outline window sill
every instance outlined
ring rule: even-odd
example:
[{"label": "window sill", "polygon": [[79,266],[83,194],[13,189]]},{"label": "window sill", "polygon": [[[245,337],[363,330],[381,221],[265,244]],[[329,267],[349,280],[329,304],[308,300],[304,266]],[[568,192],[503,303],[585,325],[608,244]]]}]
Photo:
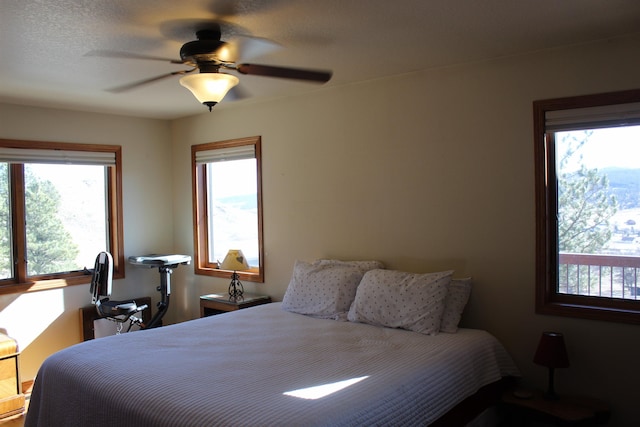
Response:
[{"label": "window sill", "polygon": [[[62,288],[70,286],[88,284],[91,282],[91,274],[81,274],[76,275],[63,278],[57,278],[41,279],[23,283],[15,283],[0,285],[0,295],[16,294],[20,293],[33,292]],[[120,279],[125,276],[115,271],[114,270],[113,279]]]},{"label": "window sill", "polygon": [[537,304],[536,309],[537,314],[561,316],[622,323],[640,324],[640,309],[613,307],[608,307],[589,305],[582,303],[556,302],[548,302],[543,304]]},{"label": "window sill", "polygon": [[[227,270],[222,270],[215,268],[202,267],[194,266],[194,274],[199,275],[204,275],[208,276],[226,278],[231,279],[233,271]],[[260,283],[264,283],[264,278],[263,273],[260,268],[253,268],[249,270],[241,272],[237,272],[240,281],[256,282]]]}]

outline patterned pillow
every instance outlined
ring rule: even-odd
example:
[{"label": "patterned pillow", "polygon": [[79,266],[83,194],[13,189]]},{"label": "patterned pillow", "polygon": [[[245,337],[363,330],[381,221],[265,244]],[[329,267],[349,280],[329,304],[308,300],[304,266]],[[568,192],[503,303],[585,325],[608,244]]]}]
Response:
[{"label": "patterned pillow", "polygon": [[360,268],[364,272],[375,269],[385,269],[383,262],[373,260],[353,261],[346,261],[331,259],[319,259],[314,262],[314,264],[331,265],[339,265],[337,266],[345,265],[352,266]]},{"label": "patterned pillow", "polygon": [[348,313],[348,320],[380,326],[406,329],[425,334],[438,334],[440,327],[441,319],[444,309],[444,301],[453,271],[424,274],[418,274],[389,270],[373,270],[366,273],[357,289],[356,297]]},{"label": "patterned pillow", "polygon": [[464,309],[468,301],[471,292],[472,282],[472,278],[466,278],[462,279],[452,279],[448,286],[447,293],[445,300],[445,308],[441,320],[440,331],[448,333],[456,333],[458,329],[458,325],[460,321]]},{"label": "patterned pillow", "polygon": [[311,264],[303,261],[296,261],[292,277],[282,301],[282,309],[288,311],[320,318],[325,318],[339,320],[346,320],[348,311],[356,293],[356,289],[366,271],[377,268],[384,268],[382,263],[375,261],[356,261],[318,260]]}]

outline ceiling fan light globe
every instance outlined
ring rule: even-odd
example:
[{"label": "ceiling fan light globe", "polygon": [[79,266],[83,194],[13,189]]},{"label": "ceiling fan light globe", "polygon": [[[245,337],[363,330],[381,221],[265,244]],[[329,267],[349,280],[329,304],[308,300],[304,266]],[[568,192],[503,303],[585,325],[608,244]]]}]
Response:
[{"label": "ceiling fan light globe", "polygon": [[190,90],[199,102],[207,105],[220,102],[231,88],[235,86],[239,83],[239,79],[233,75],[215,72],[217,73],[202,73],[183,76],[180,80],[180,84]]}]

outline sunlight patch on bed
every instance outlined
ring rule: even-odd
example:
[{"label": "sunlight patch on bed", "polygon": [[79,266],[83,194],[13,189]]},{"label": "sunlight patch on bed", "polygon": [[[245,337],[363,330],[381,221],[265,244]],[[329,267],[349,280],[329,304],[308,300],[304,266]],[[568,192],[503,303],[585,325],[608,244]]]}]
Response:
[{"label": "sunlight patch on bed", "polygon": [[337,382],[290,391],[283,393],[284,395],[306,399],[313,400],[322,398],[368,378],[368,376],[364,376],[362,377],[354,378]]},{"label": "sunlight patch on bed", "polygon": [[45,291],[22,294],[6,307],[0,311],[0,327],[6,330],[7,334],[19,343],[20,350],[23,350],[39,337],[42,332],[51,326],[52,323],[64,313],[64,298],[63,289],[56,289]]}]

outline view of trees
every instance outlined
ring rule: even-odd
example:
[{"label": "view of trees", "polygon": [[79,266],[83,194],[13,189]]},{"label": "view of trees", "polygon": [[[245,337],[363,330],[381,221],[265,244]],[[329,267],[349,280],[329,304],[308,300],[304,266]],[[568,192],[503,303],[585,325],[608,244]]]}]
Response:
[{"label": "view of trees", "polygon": [[[27,270],[29,275],[36,275],[76,270],[75,259],[78,255],[79,249],[57,214],[60,208],[61,198],[55,187],[50,181],[41,179],[31,173],[25,167],[25,192],[27,256],[28,261]],[[11,221],[8,184],[8,163],[0,163],[0,196],[3,200],[0,204],[0,277],[4,278],[12,276],[12,256]]]},{"label": "view of trees", "polygon": [[[599,130],[556,132],[558,194],[558,254],[606,255],[612,257],[636,257],[640,255],[640,230],[636,229],[636,221],[640,206],[640,170],[631,162],[624,162],[622,158],[616,159],[614,155],[625,156],[625,152],[613,150],[617,141],[609,134],[610,139],[602,139],[602,134],[598,134],[600,147],[611,151],[607,153],[595,150],[602,157],[612,155],[607,166],[600,169],[586,165],[607,164],[600,156],[594,161],[594,146],[589,146],[590,138]],[[640,269],[631,265],[623,267],[614,265],[589,264],[589,258],[581,257],[583,263],[560,263],[558,274],[558,288],[561,293],[636,299],[640,291],[638,284]],[[583,158],[590,154],[591,163]],[[600,258],[597,263],[607,263]]]},{"label": "view of trees", "polygon": [[11,234],[11,222],[9,202],[8,175],[7,163],[0,163],[0,279],[8,278],[12,276],[12,271],[11,267],[12,263],[11,251],[12,247]]},{"label": "view of trees", "polygon": [[[561,140],[557,142],[559,148],[558,153],[558,234],[559,252],[593,254],[598,253],[612,237],[610,221],[617,211],[618,203],[615,196],[610,190],[609,180],[607,176],[596,169],[588,169],[580,160],[580,150],[588,141],[593,131],[585,131],[580,133],[573,132],[562,135]],[[577,169],[568,166],[572,164],[579,164]]]}]

